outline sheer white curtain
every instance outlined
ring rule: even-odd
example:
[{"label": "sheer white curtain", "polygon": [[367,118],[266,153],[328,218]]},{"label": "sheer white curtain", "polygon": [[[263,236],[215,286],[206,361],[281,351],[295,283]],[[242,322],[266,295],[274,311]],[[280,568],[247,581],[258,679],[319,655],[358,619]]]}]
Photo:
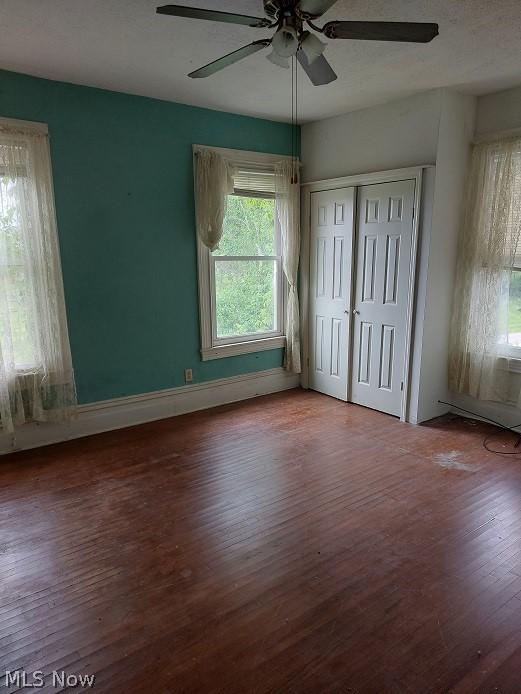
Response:
[{"label": "sheer white curtain", "polygon": [[223,223],[226,211],[227,195],[234,192],[233,177],[233,167],[218,153],[212,150],[204,148],[194,149],[196,226],[198,235],[203,244],[211,251],[216,250],[222,235]]},{"label": "sheer white curtain", "polygon": [[300,193],[298,163],[289,159],[263,166],[253,163],[249,167],[246,162],[228,160],[216,151],[199,146],[194,146],[195,196],[197,233],[203,244],[212,251],[217,248],[222,235],[222,228],[226,210],[227,196],[235,192],[244,193],[250,192],[275,194],[277,217],[281,233],[283,270],[289,287],[286,314],[286,338],[285,369],[295,373],[301,373],[299,304],[297,287],[300,246]]},{"label": "sheer white curtain", "polygon": [[508,306],[512,267],[517,266],[521,251],[521,137],[507,140],[474,145],[467,187],[465,218],[460,240],[455,298],[451,330],[451,349],[449,369],[449,383],[451,390],[487,400],[510,401],[508,380],[505,376],[505,357],[507,353],[509,311]]},{"label": "sheer white curtain", "polygon": [[76,398],[66,319],[53,196],[49,146],[47,134],[35,128],[0,123],[0,431],[13,432],[15,427],[29,421],[63,421],[74,413]]},{"label": "sheer white curtain", "polygon": [[294,162],[288,160],[275,164],[275,190],[277,215],[281,230],[283,270],[287,280],[289,288],[286,315],[286,343],[285,366],[287,370],[296,373],[301,373],[299,308],[298,291],[298,272],[300,249],[300,193],[298,167]]}]

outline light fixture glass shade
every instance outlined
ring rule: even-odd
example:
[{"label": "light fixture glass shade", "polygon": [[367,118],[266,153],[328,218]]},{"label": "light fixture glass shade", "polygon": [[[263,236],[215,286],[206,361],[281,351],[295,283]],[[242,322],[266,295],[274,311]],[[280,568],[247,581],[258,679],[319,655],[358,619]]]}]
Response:
[{"label": "light fixture glass shade", "polygon": [[287,25],[280,28],[273,37],[272,42],[273,51],[279,56],[284,58],[288,58],[296,54],[298,47],[298,39],[296,31],[292,26],[287,26]]},{"label": "light fixture glass shade", "polygon": [[312,64],[317,58],[321,56],[325,49],[326,44],[321,41],[313,34],[309,33],[307,37],[301,42],[301,47],[307,59],[309,64]]},{"label": "light fixture glass shade", "polygon": [[273,49],[272,52],[266,56],[269,61],[276,65],[280,67],[289,69],[289,65],[288,58],[278,55]]}]

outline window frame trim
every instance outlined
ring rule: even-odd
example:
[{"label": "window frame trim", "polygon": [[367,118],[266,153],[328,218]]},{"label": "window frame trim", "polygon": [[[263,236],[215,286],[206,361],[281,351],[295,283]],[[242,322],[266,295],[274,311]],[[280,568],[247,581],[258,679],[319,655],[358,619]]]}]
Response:
[{"label": "window frame trim", "polygon": [[201,357],[203,361],[281,348],[285,347],[286,339],[284,334],[285,326],[287,285],[282,270],[282,262],[280,260],[281,290],[279,298],[282,304],[281,317],[281,332],[258,335],[253,340],[251,335],[236,339],[214,344],[213,339],[213,327],[215,320],[214,308],[212,308],[213,298],[211,271],[212,266],[210,250],[197,238],[198,258],[199,298],[201,345]]},{"label": "window frame trim", "polygon": [[507,343],[498,343],[497,351],[497,355],[500,357],[505,358],[521,363],[521,347],[512,346]]},{"label": "window frame trim", "polygon": [[[286,289],[284,283],[282,264],[282,255],[274,256],[214,256],[209,251],[210,275],[210,296],[212,336],[212,347],[217,348],[228,345],[233,345],[279,337],[284,337],[285,319],[285,299]],[[274,261],[276,265],[276,310],[278,326],[276,330],[268,331],[261,333],[250,333],[246,335],[235,335],[219,338],[216,333],[217,324],[215,284],[215,262],[264,261]]]},{"label": "window frame trim", "polygon": [[[213,334],[213,327],[215,323],[215,309],[213,305],[213,290],[212,269],[214,264],[211,260],[211,252],[203,245],[196,233],[198,272],[199,313],[201,347],[200,352],[202,361],[283,348],[286,344],[285,330],[286,326],[286,309],[288,288],[282,267],[283,263],[282,253],[275,258],[280,258],[279,266],[279,273],[280,279],[278,283],[280,290],[278,300],[282,304],[279,308],[281,325],[278,331],[253,336],[251,335],[234,338],[228,338],[224,341],[214,341]],[[254,164],[273,165],[278,162],[293,159],[289,156],[212,147],[205,147],[201,145],[193,145],[194,152],[202,148],[214,150],[222,154],[241,165]],[[262,197],[273,199],[272,195],[261,194],[257,196],[254,194],[250,197]],[[243,194],[250,191],[236,191]],[[240,255],[235,258],[240,259]]]}]

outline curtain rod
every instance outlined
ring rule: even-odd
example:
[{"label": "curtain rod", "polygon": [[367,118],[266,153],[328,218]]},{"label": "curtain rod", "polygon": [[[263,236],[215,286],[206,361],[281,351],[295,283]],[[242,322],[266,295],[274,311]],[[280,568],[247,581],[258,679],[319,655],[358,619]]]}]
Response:
[{"label": "curtain rod", "polygon": [[46,123],[37,122],[8,118],[0,117],[0,130],[4,132],[12,132],[15,134],[33,134],[37,133],[42,134],[48,134],[48,127]]},{"label": "curtain rod", "polygon": [[263,152],[231,149],[207,145],[193,144],[192,149],[194,154],[202,150],[211,150],[221,154],[221,155],[239,165],[244,164],[249,165],[253,164],[258,166],[267,165],[271,165],[277,162],[288,161],[292,160],[291,155],[286,155]]},{"label": "curtain rod", "polygon": [[473,139],[473,144],[478,144],[497,141],[512,139],[521,138],[521,127],[512,129],[481,134]]}]

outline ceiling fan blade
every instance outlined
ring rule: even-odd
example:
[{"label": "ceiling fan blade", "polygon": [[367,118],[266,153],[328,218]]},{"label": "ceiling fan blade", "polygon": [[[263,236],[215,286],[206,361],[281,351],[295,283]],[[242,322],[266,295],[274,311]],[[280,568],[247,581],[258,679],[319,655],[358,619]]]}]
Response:
[{"label": "ceiling fan blade", "polygon": [[226,55],[188,74],[190,78],[202,78],[207,77],[255,53],[271,44],[271,39],[265,39],[256,41]]},{"label": "ceiling fan blade", "polygon": [[327,84],[337,79],[337,76],[329,63],[323,55],[319,56],[310,64],[302,49],[297,52],[297,59],[311,81],[313,85],[317,86]]},{"label": "ceiling fan blade", "polygon": [[301,0],[299,8],[301,13],[307,17],[312,18],[318,18],[334,5],[338,0]]},{"label": "ceiling fan blade", "polygon": [[159,14],[189,18],[206,20],[244,25],[252,27],[267,27],[273,23],[269,19],[218,11],[174,5],[166,5],[157,8],[156,11]]},{"label": "ceiling fan blade", "polygon": [[349,39],[406,42],[413,42],[424,43],[429,42],[438,35],[438,23],[390,22],[341,21],[333,21],[325,24],[322,31],[326,37],[332,39]]}]

